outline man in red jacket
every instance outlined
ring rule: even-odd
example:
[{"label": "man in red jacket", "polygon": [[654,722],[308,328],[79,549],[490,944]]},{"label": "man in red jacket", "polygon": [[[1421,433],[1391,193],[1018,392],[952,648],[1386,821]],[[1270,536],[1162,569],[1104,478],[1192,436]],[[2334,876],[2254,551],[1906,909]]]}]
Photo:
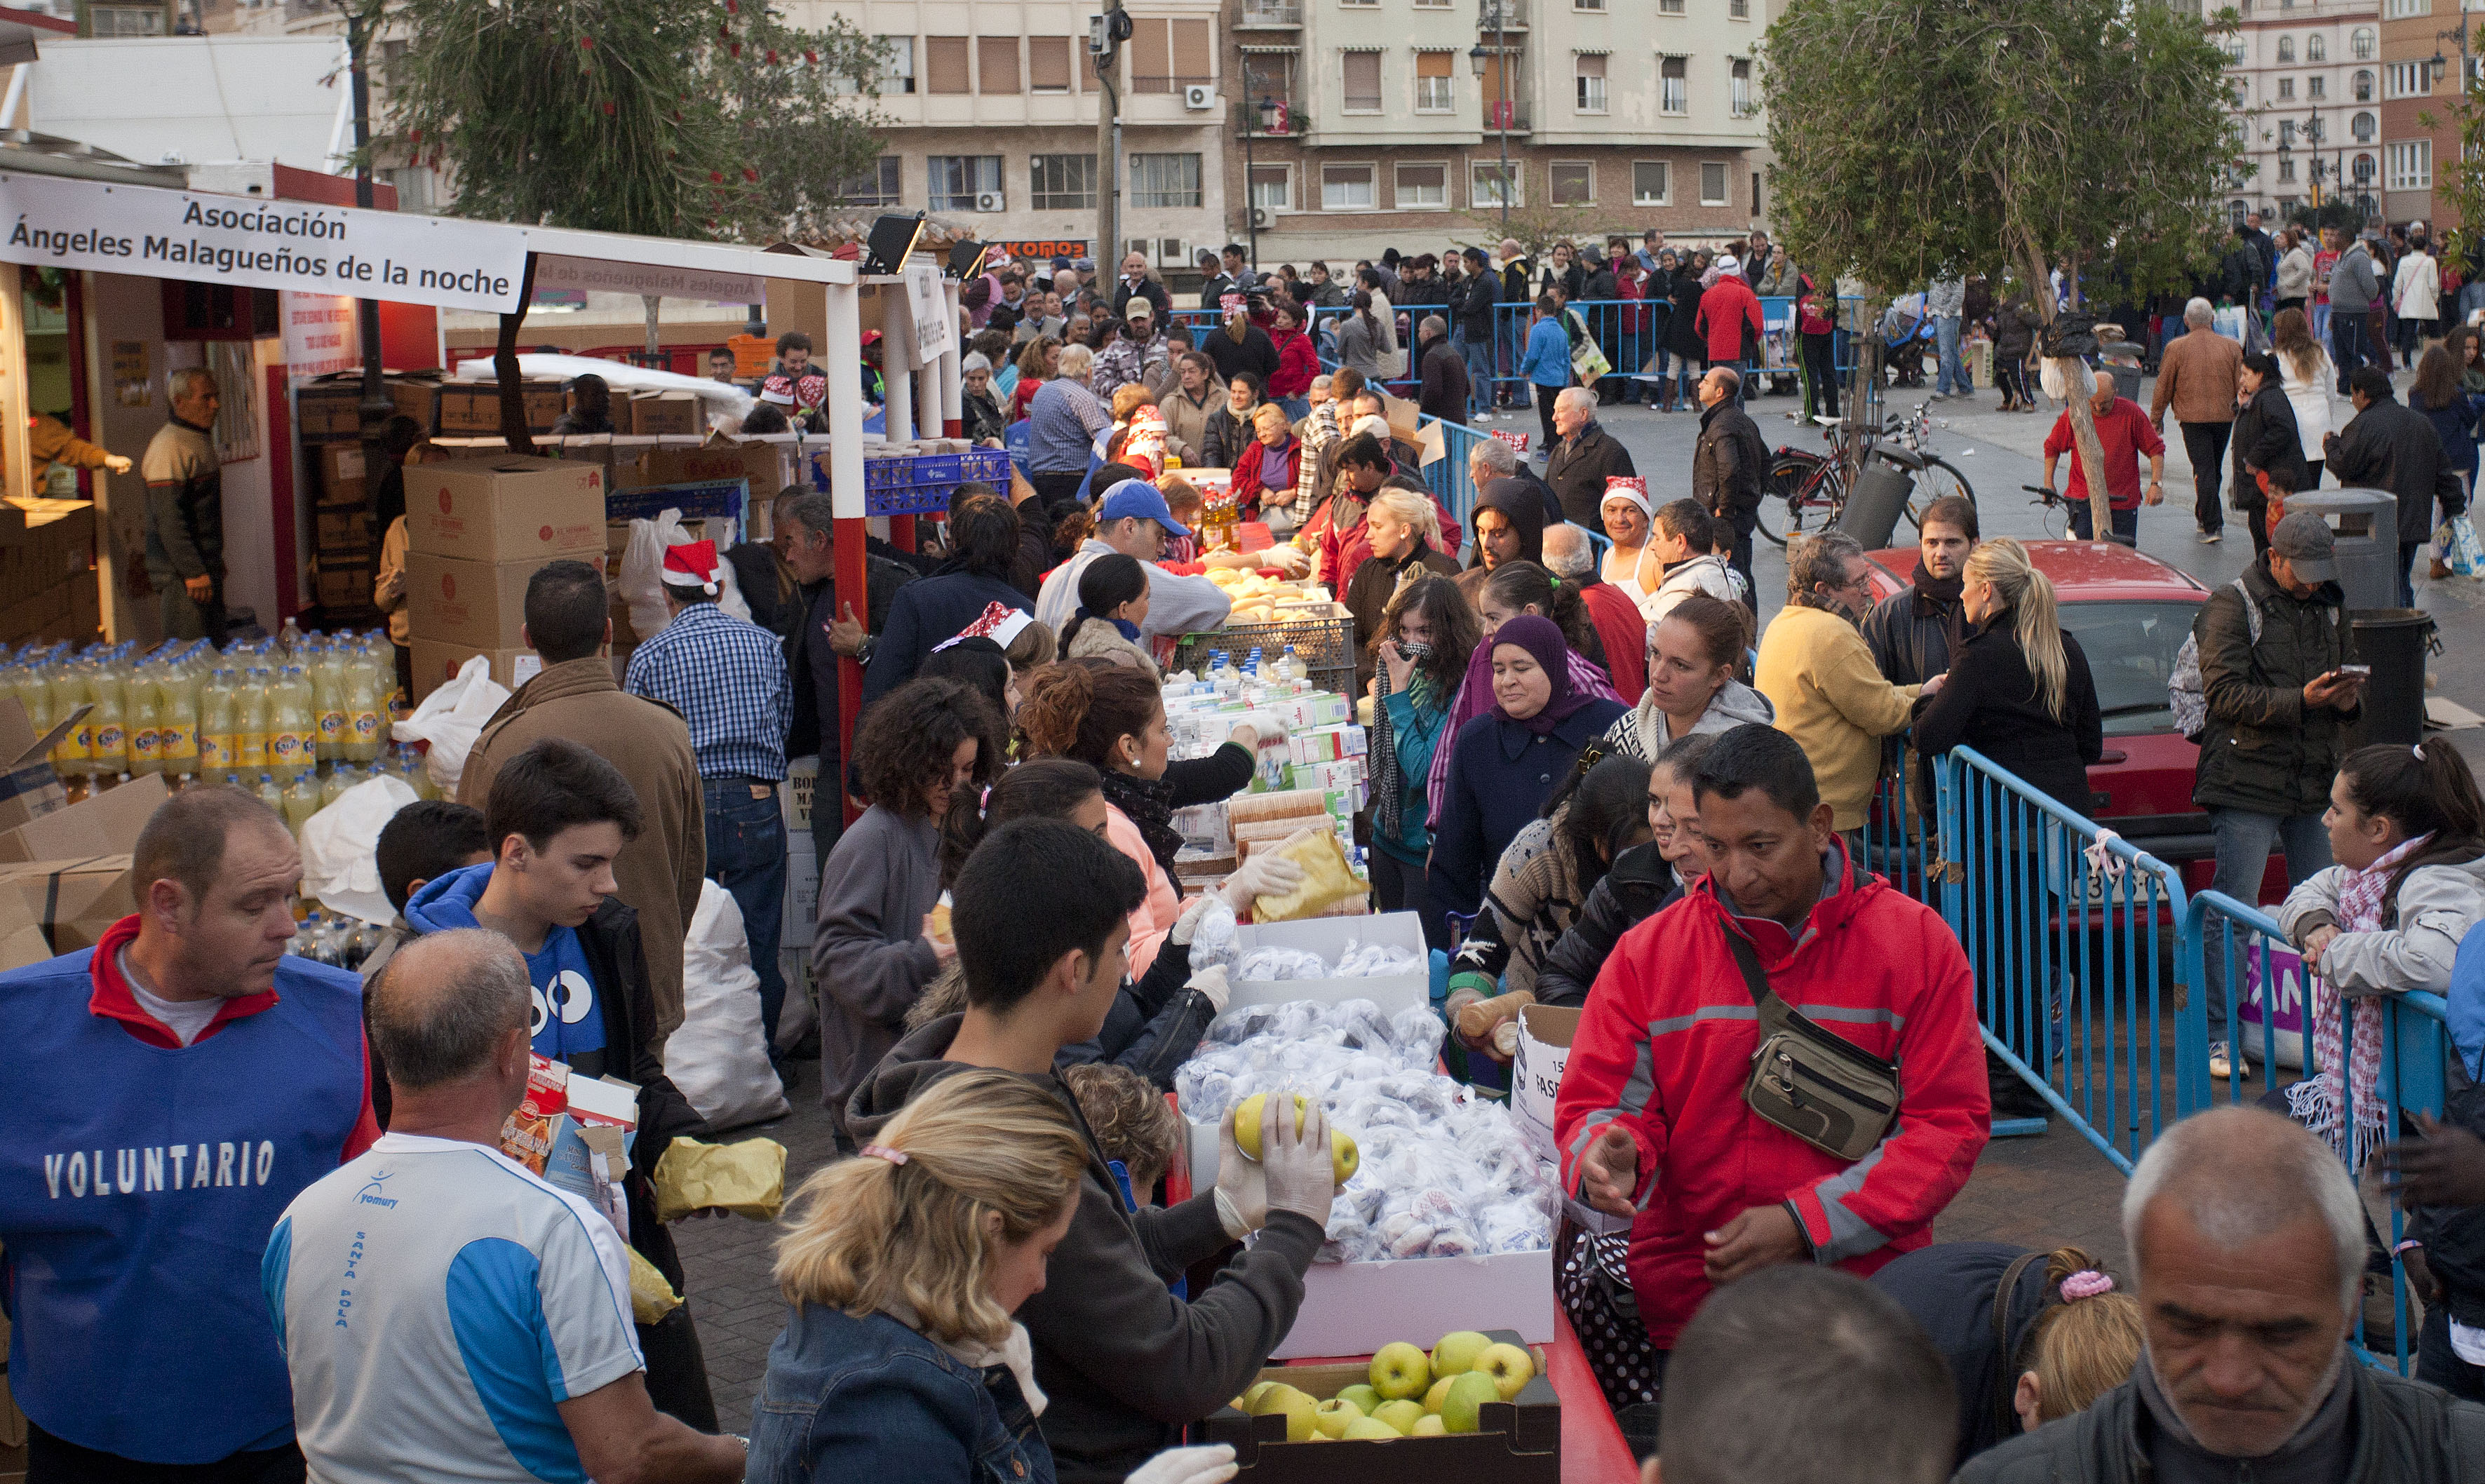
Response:
[{"label": "man in red jacket", "polygon": [[[1736,258],[1730,253],[1717,260],[1718,278],[1702,292],[1694,324],[1706,343],[1708,367],[1729,366],[1739,373],[1748,371],[1753,364],[1746,359],[1746,345],[1757,347],[1762,333],[1763,320],[1759,299],[1745,281]],[[1749,376],[1737,400],[1748,400]]]},{"label": "man in red jacket", "polygon": [[[1772,1264],[1811,1262],[1863,1275],[1927,1242],[1932,1220],[1963,1186],[1989,1133],[1990,1111],[1969,962],[1941,917],[1849,862],[1800,746],[1776,728],[1748,724],[1722,734],[1693,773],[1700,837],[1712,872],[1682,900],[1625,934],[1599,975],[1573,1041],[1554,1111],[1565,1190],[1601,1213],[1631,1220],[1629,1270],[1639,1310],[1656,1349],[1665,1352],[1712,1287]],[[1760,1117],[1745,1102],[1744,1083],[1761,1035],[1757,1009],[1728,935],[1748,941],[1775,995],[1820,1028],[1899,1066],[1901,1099],[1886,1138],[1861,1160],[1846,1164]]]}]

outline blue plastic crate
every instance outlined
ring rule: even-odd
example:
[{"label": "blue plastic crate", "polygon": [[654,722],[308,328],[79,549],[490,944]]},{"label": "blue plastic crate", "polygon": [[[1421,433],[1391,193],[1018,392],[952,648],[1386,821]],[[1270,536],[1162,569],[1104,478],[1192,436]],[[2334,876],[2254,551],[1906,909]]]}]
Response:
[{"label": "blue plastic crate", "polygon": [[965,479],[962,471],[964,455],[952,453],[916,455],[911,461],[913,468],[909,483],[920,486],[939,486],[953,487]]},{"label": "blue plastic crate", "polygon": [[906,514],[940,514],[945,512],[953,485],[915,485],[865,491],[865,513],[872,516]]}]

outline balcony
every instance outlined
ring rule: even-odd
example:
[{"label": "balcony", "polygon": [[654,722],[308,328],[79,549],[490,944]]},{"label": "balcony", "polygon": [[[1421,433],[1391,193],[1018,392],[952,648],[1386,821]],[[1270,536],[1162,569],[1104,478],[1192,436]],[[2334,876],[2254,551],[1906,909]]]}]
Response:
[{"label": "balcony", "polygon": [[1262,29],[1299,28],[1302,23],[1302,6],[1297,3],[1289,3],[1285,0],[1245,0],[1238,24],[1238,29]]},{"label": "balcony", "polygon": [[1507,31],[1524,31],[1529,27],[1524,0],[1485,0],[1480,9],[1480,30],[1485,32]]},{"label": "balcony", "polygon": [[1270,140],[1300,138],[1312,129],[1311,114],[1303,102],[1273,95],[1283,106],[1283,113],[1272,127],[1264,125],[1260,109],[1262,95],[1256,95],[1235,107],[1235,120],[1238,131],[1254,139]]}]

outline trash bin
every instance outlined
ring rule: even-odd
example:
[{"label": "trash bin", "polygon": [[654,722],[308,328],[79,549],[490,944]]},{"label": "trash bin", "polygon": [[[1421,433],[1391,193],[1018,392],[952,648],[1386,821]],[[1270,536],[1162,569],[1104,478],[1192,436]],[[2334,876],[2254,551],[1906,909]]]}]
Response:
[{"label": "trash bin", "polygon": [[2110,372],[2114,379],[2117,394],[2122,399],[2139,401],[2143,373],[2141,367],[2116,364],[2109,364],[2095,369],[2100,373]]},{"label": "trash bin", "polygon": [[1890,546],[1898,518],[1907,506],[1914,482],[1911,473],[1884,459],[1869,460],[1847,500],[1836,529],[1856,538],[1869,552]]},{"label": "trash bin", "polygon": [[2357,745],[2415,746],[2422,740],[2425,718],[2425,660],[2433,643],[2435,620],[2421,610],[2392,608],[2352,613],[2351,620],[2360,662],[2371,666],[2372,673],[2362,689],[2362,714],[2355,729]]},{"label": "trash bin", "polygon": [[2320,514],[2334,533],[2339,582],[2348,611],[2397,610],[2395,496],[2389,491],[2365,488],[2313,490],[2286,496],[2284,509],[2288,515],[2308,510]]}]

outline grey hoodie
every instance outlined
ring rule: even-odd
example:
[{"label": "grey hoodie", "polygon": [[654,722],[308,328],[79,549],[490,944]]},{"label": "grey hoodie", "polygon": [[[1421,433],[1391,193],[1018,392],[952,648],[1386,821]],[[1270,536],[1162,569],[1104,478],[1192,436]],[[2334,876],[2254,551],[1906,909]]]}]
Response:
[{"label": "grey hoodie", "polygon": [[2379,292],[2374,264],[2363,244],[2360,240],[2344,250],[2333,269],[2329,287],[2329,297],[2334,312],[2360,315],[2368,311]]},{"label": "grey hoodie", "polygon": [[[1604,740],[1622,755],[1652,762],[1672,740],[1665,716],[1650,693],[1632,712],[1615,721]],[[1731,677],[1690,732],[1722,732],[1746,724],[1774,725],[1774,705],[1763,694]]]},{"label": "grey hoodie", "polygon": [[[1275,1212],[1251,1244],[1191,1303],[1173,1297],[1166,1284],[1230,1246],[1209,1191],[1170,1208],[1126,1209],[1103,1153],[1065,1087],[1048,1076],[1037,1080],[1070,1108],[1088,1142],[1089,1158],[1071,1227],[1051,1259],[1048,1286],[1017,1314],[1033,1341],[1037,1382],[1051,1400],[1041,1426],[1063,1484],[1121,1479],[1149,1457],[1180,1443],[1184,1425],[1212,1414],[1246,1388],[1294,1322],[1303,1298],[1302,1277],[1325,1236],[1320,1226],[1295,1212]],[[921,1090],[968,1066],[942,1059],[964,1019],[952,1014],[908,1034],[856,1089],[845,1108],[845,1129],[859,1142],[870,1141]]]}]

